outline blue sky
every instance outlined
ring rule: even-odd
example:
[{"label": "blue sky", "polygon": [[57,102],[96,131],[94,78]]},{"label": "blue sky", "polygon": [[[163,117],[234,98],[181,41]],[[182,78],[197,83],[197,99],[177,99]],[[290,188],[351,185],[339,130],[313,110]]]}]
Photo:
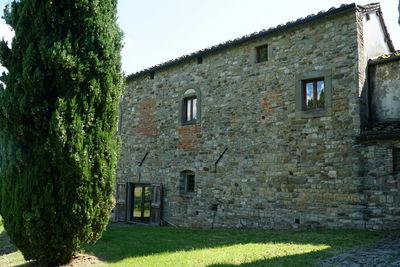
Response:
[{"label": "blue sky", "polygon": [[[345,0],[304,0],[300,1],[286,0],[274,1],[260,0],[131,0],[119,0],[118,13],[120,26],[125,34],[125,46],[122,52],[123,69],[126,75],[177,57],[232,39],[257,31],[300,18],[323,10],[354,2]],[[398,16],[398,0],[380,0],[384,17],[396,49],[400,49],[400,27],[397,22]],[[11,37],[9,30],[4,26],[4,22],[0,22],[0,36]],[[2,11],[5,4],[11,0],[0,0],[0,8]],[[362,0],[355,3],[364,4],[375,2],[371,0]]]}]

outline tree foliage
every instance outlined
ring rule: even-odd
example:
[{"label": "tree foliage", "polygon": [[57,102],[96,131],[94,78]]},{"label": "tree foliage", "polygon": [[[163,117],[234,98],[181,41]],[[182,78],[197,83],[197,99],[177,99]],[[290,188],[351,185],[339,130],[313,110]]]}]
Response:
[{"label": "tree foliage", "polygon": [[116,23],[117,0],[15,0],[6,8],[4,17],[7,23],[14,29],[15,35],[10,48],[5,41],[0,42],[0,63],[10,71],[0,77],[6,86],[0,85],[0,212],[10,239],[20,249],[27,260],[34,259],[50,264],[65,263],[84,243],[93,242],[99,238],[107,223],[112,204],[112,195],[117,158],[118,144],[115,131],[117,122],[118,104],[122,86],[120,55],[122,35]]}]

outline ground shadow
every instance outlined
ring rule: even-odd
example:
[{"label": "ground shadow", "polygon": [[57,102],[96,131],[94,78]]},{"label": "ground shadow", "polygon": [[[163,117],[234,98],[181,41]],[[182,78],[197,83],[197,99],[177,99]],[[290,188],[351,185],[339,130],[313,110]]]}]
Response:
[{"label": "ground shadow", "polygon": [[6,255],[17,251],[17,248],[13,245],[10,242],[10,240],[5,230],[3,230],[0,234],[0,255]]},{"label": "ground shadow", "polygon": [[[238,244],[263,243],[279,243],[298,244],[327,245],[329,248],[315,252],[306,253],[302,254],[262,260],[240,266],[263,266],[273,264],[279,259],[277,265],[282,265],[282,263],[288,261],[289,267],[291,260],[307,259],[307,257],[312,257],[312,262],[316,259],[333,255],[356,246],[361,246],[378,238],[382,238],[385,234],[370,233],[353,230],[319,230],[297,231],[290,231],[236,230],[209,230],[187,229],[167,227],[145,227],[147,226],[123,227],[110,226],[101,239],[96,244],[85,247],[85,252],[96,256],[106,262],[117,262],[127,258],[132,258],[168,252],[187,251],[195,249],[205,249],[236,245]],[[233,265],[215,264],[210,266],[235,266]]]},{"label": "ground shadow", "polygon": [[293,255],[280,257],[276,257],[271,259],[259,260],[247,263],[237,264],[211,264],[206,267],[250,267],[269,266],[267,267],[274,266],[310,266],[310,262],[313,262],[318,256],[319,252],[308,252],[308,253]]},{"label": "ground shadow", "polygon": [[34,261],[33,262],[29,262],[15,266],[18,267],[45,267],[42,263],[42,265]]}]

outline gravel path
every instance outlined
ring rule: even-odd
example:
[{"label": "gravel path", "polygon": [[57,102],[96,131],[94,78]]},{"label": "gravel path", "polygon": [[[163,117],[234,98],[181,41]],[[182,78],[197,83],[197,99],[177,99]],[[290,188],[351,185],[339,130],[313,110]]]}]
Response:
[{"label": "gravel path", "polygon": [[396,266],[400,267],[400,235],[396,235],[382,240],[378,242],[337,255],[317,262],[318,265],[323,266],[336,266],[356,267],[361,266],[375,266],[379,267],[384,266]]}]

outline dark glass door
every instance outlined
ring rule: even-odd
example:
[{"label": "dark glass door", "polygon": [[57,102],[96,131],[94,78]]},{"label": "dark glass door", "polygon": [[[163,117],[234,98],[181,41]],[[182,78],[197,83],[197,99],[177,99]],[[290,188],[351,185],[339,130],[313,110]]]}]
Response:
[{"label": "dark glass door", "polygon": [[151,194],[151,188],[149,184],[133,184],[132,189],[132,194],[133,198],[132,199],[133,203],[131,211],[131,217],[132,221],[140,222],[145,223],[149,223],[150,217]]}]

